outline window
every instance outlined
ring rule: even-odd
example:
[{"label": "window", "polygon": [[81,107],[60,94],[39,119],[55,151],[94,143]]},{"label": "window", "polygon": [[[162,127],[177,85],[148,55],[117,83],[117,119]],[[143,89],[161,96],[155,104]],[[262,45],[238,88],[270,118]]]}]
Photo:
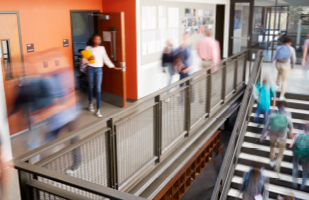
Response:
[{"label": "window", "polygon": [[10,48],[10,44],[8,39],[5,39],[1,40],[1,47],[2,53],[3,65],[5,76],[5,80],[9,80],[13,79],[12,66],[11,53]]}]

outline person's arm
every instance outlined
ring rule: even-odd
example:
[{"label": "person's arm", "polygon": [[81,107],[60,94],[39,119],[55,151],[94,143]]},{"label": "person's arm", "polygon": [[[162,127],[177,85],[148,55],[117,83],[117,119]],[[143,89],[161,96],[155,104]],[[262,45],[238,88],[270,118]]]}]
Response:
[{"label": "person's arm", "polygon": [[201,40],[200,40],[197,45],[197,51],[198,55],[202,60],[203,58],[202,59],[201,48]]},{"label": "person's arm", "polygon": [[291,115],[291,113],[287,113],[286,116],[287,114],[288,125],[289,131],[288,135],[290,139],[294,138],[293,129],[293,125]]},{"label": "person's arm", "polygon": [[294,48],[292,47],[291,46],[292,51],[292,55],[291,53],[292,59],[292,64],[291,66],[293,69],[296,63],[296,53]]},{"label": "person's arm", "polygon": [[110,68],[115,68],[115,66],[111,61],[106,52],[105,48],[103,46],[103,58],[104,64],[105,64]]},{"label": "person's arm", "polygon": [[268,128],[270,124],[270,119],[271,121],[272,116],[269,116],[267,121],[265,125],[261,134],[262,135],[260,139],[260,142],[263,142],[267,136],[268,134]]},{"label": "person's arm", "polygon": [[1,194],[0,198],[6,199],[9,195],[11,186],[12,185],[13,175],[13,165],[12,161],[7,161],[10,159],[6,158],[6,155],[2,147],[0,145],[1,150],[0,161],[0,169],[2,173],[1,172],[0,183]]},{"label": "person's arm", "polygon": [[274,110],[276,106],[276,91],[275,86],[271,81],[271,89],[273,100],[272,102],[274,103],[272,103],[273,109]]},{"label": "person's arm", "polygon": [[292,137],[292,141],[289,146],[290,149],[294,147],[293,146],[296,140],[299,135],[298,133],[297,135],[296,135]]},{"label": "person's arm", "polygon": [[309,40],[308,39],[305,41],[303,54],[302,65],[304,68],[306,65],[306,58],[308,54],[308,46]]},{"label": "person's arm", "polygon": [[215,41],[215,45],[211,48],[213,48],[212,56],[213,54],[213,64],[215,65],[219,63],[221,59],[220,44],[218,41]]}]

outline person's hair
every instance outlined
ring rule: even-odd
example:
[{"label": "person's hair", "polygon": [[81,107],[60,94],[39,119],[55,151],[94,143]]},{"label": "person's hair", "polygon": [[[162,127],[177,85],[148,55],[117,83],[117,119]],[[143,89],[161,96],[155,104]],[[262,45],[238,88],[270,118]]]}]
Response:
[{"label": "person's hair", "polygon": [[[90,37],[87,43],[87,46],[92,46],[93,47],[94,46],[93,41],[94,38],[96,37],[100,37],[101,39],[101,35],[97,34],[93,34],[91,38]],[[102,46],[102,43],[99,45]]]},{"label": "person's hair", "polygon": [[289,104],[285,101],[278,101],[277,104],[278,109],[279,108],[283,107],[287,107],[288,105]]},{"label": "person's hair", "polygon": [[293,39],[287,36],[283,38],[283,42],[284,44],[288,43],[292,43],[293,41]]}]

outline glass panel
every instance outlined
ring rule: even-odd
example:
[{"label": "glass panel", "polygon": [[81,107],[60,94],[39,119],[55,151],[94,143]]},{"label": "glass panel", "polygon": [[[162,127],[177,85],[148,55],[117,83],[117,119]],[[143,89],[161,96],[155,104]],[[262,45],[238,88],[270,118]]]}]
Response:
[{"label": "glass panel", "polygon": [[250,10],[250,3],[235,3],[234,18],[234,23],[233,42],[233,54],[239,53],[240,52],[248,48],[248,40],[249,34],[248,34]]},{"label": "glass panel", "polygon": [[12,66],[12,62],[10,53],[10,49],[9,40],[1,40],[2,59],[4,71],[5,73],[5,80],[9,80],[13,79]]}]

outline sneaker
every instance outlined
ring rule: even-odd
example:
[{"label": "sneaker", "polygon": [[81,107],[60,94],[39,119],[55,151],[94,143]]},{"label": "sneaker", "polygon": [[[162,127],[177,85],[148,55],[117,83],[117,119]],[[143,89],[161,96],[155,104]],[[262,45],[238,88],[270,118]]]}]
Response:
[{"label": "sneaker", "polygon": [[270,164],[269,162],[271,168],[274,168],[275,164],[275,161],[274,160],[270,160]]},{"label": "sneaker", "polygon": [[280,96],[279,100],[282,101],[286,100],[285,99],[285,97],[284,96]]},{"label": "sneaker", "polygon": [[94,107],[92,103],[90,103],[88,108],[90,112],[94,112],[95,111]]},{"label": "sneaker", "polygon": [[281,178],[280,172],[276,172],[276,176],[278,176],[275,178],[280,180]]},{"label": "sneaker", "polygon": [[277,91],[281,90],[281,86],[277,85],[276,88]]},{"label": "sneaker", "polygon": [[66,170],[65,174],[72,176],[79,168],[74,168],[76,169],[70,168],[67,170]]},{"label": "sneaker", "polygon": [[99,108],[97,112],[96,111],[96,115],[98,118],[102,118],[102,113],[101,115]]}]

